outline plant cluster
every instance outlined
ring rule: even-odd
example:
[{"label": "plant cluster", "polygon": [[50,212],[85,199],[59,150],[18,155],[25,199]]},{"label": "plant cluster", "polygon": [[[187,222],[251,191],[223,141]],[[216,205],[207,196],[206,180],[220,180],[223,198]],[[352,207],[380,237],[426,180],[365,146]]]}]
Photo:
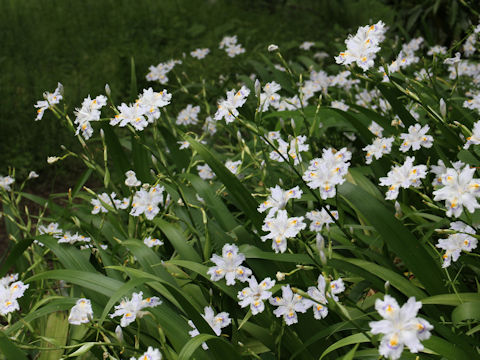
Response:
[{"label": "plant cluster", "polygon": [[[137,95],[135,75],[132,71],[132,101],[115,104],[108,84],[104,94],[87,98],[73,111],[64,106],[62,84],[35,105],[38,121],[53,116],[79,140],[82,150],[76,153],[64,147],[61,154],[47,158],[50,164],[77,159],[87,168],[72,190],[45,199],[23,191],[26,181],[35,180],[34,172],[18,187],[14,171],[0,178],[4,220],[13,245],[0,270],[0,311],[1,317],[0,350],[10,359],[27,359],[27,354],[43,358],[150,359],[274,358],[303,359],[415,359],[419,352],[422,359],[479,359],[480,308],[478,243],[480,182],[480,120],[480,64],[475,55],[480,26],[471,29],[466,41],[451,48],[427,45],[421,37],[400,44],[382,21],[361,27],[347,38],[338,55],[320,51],[314,41],[299,44],[297,57],[288,57],[277,44],[268,45],[262,62],[251,58],[236,35],[223,37],[218,49],[198,48],[187,55],[151,66],[145,78],[153,84]],[[252,65],[253,73],[194,79],[182,73],[182,65],[199,66],[213,56],[237,57]],[[37,215],[20,206],[28,199],[42,206]],[[91,189],[84,185],[92,175],[103,181],[103,188]],[[396,51],[393,60],[383,53],[386,48]]]}]

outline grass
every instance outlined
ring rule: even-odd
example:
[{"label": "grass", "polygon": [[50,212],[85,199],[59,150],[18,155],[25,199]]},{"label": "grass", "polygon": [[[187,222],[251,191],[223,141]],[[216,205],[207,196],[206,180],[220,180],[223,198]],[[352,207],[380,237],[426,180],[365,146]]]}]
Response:
[{"label": "grass", "polygon": [[[74,148],[75,141],[57,122],[51,115],[44,118],[41,124],[34,122],[35,112],[33,105],[42,98],[43,91],[53,91],[58,81],[64,85],[66,102],[70,112],[89,94],[96,95],[104,92],[104,86],[107,82],[113,90],[113,98],[118,99],[129,95],[130,59],[134,56],[139,89],[150,85],[144,79],[148,66],[172,58],[176,58],[198,47],[209,47],[218,53],[218,43],[225,34],[238,34],[239,40],[249,52],[257,50],[265,51],[264,45],[272,42],[287,46],[295,46],[306,40],[323,41],[328,48],[331,35],[367,22],[372,18],[382,18],[386,21],[393,20],[391,9],[375,0],[342,2],[320,1],[228,1],[144,0],[135,2],[119,0],[52,1],[0,0],[0,36],[3,50],[0,59],[0,127],[0,174],[6,174],[9,167],[15,167],[22,176],[33,170],[52,178],[57,172],[46,164],[46,157],[59,153],[61,144]],[[223,61],[220,56],[210,56],[214,61],[203,62],[197,69],[188,69],[189,76],[202,76],[213,73],[226,74],[244,71],[249,67],[240,57],[234,61]],[[65,178],[76,169],[76,163],[71,163],[59,176]],[[366,8],[370,11],[359,11]]]}]

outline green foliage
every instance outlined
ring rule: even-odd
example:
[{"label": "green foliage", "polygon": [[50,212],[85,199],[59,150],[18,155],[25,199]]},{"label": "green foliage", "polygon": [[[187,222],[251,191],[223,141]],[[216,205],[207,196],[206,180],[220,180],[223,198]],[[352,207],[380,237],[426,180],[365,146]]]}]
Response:
[{"label": "green foliage", "polygon": [[[330,56],[322,59],[286,38],[301,31],[285,32],[270,19],[251,29],[246,28],[260,18],[246,19],[249,7],[277,12],[277,21],[287,10],[326,9],[331,3],[295,1],[197,5],[187,1],[167,2],[157,14],[157,3],[147,1],[134,13],[126,2],[84,2],[71,5],[47,3],[56,10],[45,15],[53,32],[66,31],[54,18],[68,11],[86,19],[67,30],[77,31],[102,19],[110,30],[94,39],[71,35],[73,51],[81,69],[91,60],[77,43],[105,44],[93,70],[80,87],[70,76],[64,83],[64,102],[51,105],[40,124],[65,125],[65,133],[81,145],[65,144],[55,167],[74,159],[77,166],[74,185],[62,184],[62,192],[41,196],[24,191],[28,179],[12,172],[17,184],[0,183],[1,213],[11,245],[0,266],[0,276],[15,272],[29,288],[18,299],[20,309],[0,315],[0,350],[7,359],[104,359],[137,358],[150,348],[159,349],[164,359],[379,359],[379,348],[406,343],[427,330],[417,318],[409,324],[409,340],[397,335],[404,329],[382,336],[373,331],[372,322],[409,310],[379,303],[391,296],[401,305],[413,297],[422,304],[419,316],[433,326],[432,334],[421,338],[419,359],[478,359],[480,335],[479,249],[463,247],[458,258],[435,245],[449,236],[473,243],[479,237],[474,229],[480,221],[480,210],[466,207],[457,218],[446,214],[458,205],[438,199],[435,194],[448,181],[430,170],[441,159],[449,169],[459,159],[476,168],[480,162],[478,144],[464,149],[466,139],[471,139],[477,114],[463,105],[476,83],[453,67],[453,76],[441,64],[446,55],[429,56],[416,52],[423,59],[410,67],[386,69],[385,80],[376,67],[365,72],[351,64],[343,82],[326,74],[345,70],[332,63],[330,39],[310,33],[316,50],[328,50]],[[172,93],[171,103],[161,107],[161,116],[150,121],[143,130],[135,129],[144,114],[152,114],[154,106],[122,127],[109,120],[123,118],[119,104],[136,103],[140,89],[153,86],[156,98]],[[88,140],[75,132],[73,108],[88,94],[101,95],[105,81],[112,89],[99,121],[89,121],[94,133]],[[238,305],[247,284],[240,281],[249,268],[259,282],[270,277],[272,298],[265,299],[265,310],[255,314],[254,308]],[[212,50],[204,61],[185,56],[169,74],[169,84],[147,83],[144,76],[149,65],[173,58],[202,45]],[[385,175],[411,155],[430,172],[416,182],[380,185]],[[427,125],[434,142],[403,153],[404,135],[414,124]],[[204,120],[226,105],[218,102],[231,89],[230,97],[246,99],[237,114],[229,107],[226,120],[215,121],[215,133],[204,127]],[[225,245],[235,244],[247,269],[235,267],[236,282],[214,278],[227,269],[213,267],[221,254],[227,260],[237,255]],[[392,137],[392,149],[366,162],[366,149],[375,139],[372,120],[383,127],[383,137]],[[284,225],[261,209],[276,185],[286,190],[275,216],[287,213]],[[217,45],[222,36],[236,34],[247,51],[231,60]],[[340,27],[353,24],[355,12],[376,2],[360,1],[346,5],[344,14],[329,12]],[[388,63],[401,47],[389,32],[375,65]],[[44,14],[38,4],[9,2],[6,13],[22,22],[24,8]],[[182,125],[176,117],[188,104],[199,105],[201,114],[194,124]],[[296,301],[310,300],[308,311],[300,306],[279,314],[277,305],[288,297],[288,290]],[[85,303],[89,299],[93,314],[74,325],[72,307]],[[323,228],[307,228],[306,213],[316,209],[324,212]],[[330,154],[332,165],[316,175],[311,167]],[[261,94],[276,84],[281,84],[279,99]],[[320,189],[308,183],[315,176],[330,176]],[[141,293],[142,300],[121,314],[114,314]],[[284,42],[278,51],[265,52],[272,39]],[[461,193],[477,199],[477,181]],[[5,278],[0,286],[0,295],[15,292]],[[235,12],[228,24],[219,15],[226,9]],[[132,169],[143,186],[131,183],[127,171]],[[293,236],[280,228],[288,225],[290,229],[305,223]],[[329,313],[319,320],[311,312],[327,308]],[[404,349],[400,358],[416,359],[417,354]],[[473,228],[447,228],[457,220]],[[274,102],[276,110],[261,111],[266,101]],[[106,35],[118,32],[123,41],[115,43]],[[100,16],[115,7],[121,15],[109,17]],[[36,54],[40,69],[52,63]],[[137,38],[144,26],[152,30],[150,36]],[[349,108],[339,109],[333,101],[342,99]],[[309,100],[307,81],[317,86]],[[414,176],[420,168],[411,168],[402,177]],[[374,14],[380,16],[388,7],[380,5]],[[397,197],[388,195],[397,186],[402,188]],[[186,37],[173,39],[182,26]],[[108,53],[119,44],[125,47],[118,53]],[[255,70],[260,87],[248,75]],[[324,299],[317,298],[311,287],[317,287]],[[67,47],[58,56],[72,56]],[[422,78],[417,72],[426,69],[429,75]],[[46,227],[56,222],[62,230]],[[343,50],[342,40],[332,42]],[[344,31],[326,36],[344,36]],[[102,10],[90,17],[91,9]],[[43,90],[48,79],[41,79]]]}]

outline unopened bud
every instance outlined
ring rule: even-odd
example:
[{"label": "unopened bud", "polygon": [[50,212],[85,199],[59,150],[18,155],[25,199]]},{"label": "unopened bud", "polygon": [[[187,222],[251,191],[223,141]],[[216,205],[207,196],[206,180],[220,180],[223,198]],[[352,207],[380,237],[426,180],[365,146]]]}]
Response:
[{"label": "unopened bud", "polygon": [[402,217],[403,214],[402,211],[400,204],[398,201],[395,201],[395,208],[396,212],[395,213],[395,217],[399,218]]},{"label": "unopened bud", "polygon": [[282,281],[285,280],[285,273],[281,272],[277,272],[276,275],[276,277],[278,281]]},{"label": "unopened bud", "polygon": [[268,49],[269,52],[273,52],[279,49],[279,47],[278,46],[274,44],[270,44],[267,49]]},{"label": "unopened bud", "polygon": [[107,96],[110,96],[111,94],[111,90],[108,84],[106,84],[105,87],[105,91]]},{"label": "unopened bud", "polygon": [[255,94],[258,99],[260,97],[261,89],[261,84],[259,80],[257,79],[256,78],[254,87],[255,89]]},{"label": "unopened bud", "polygon": [[320,261],[321,259],[322,264],[326,264],[327,261],[325,253],[325,242],[323,236],[319,233],[317,233],[316,240],[316,246],[319,253]]},{"label": "unopened bud", "polygon": [[118,325],[117,326],[115,329],[115,333],[117,338],[120,343],[122,343],[124,340],[122,328]]},{"label": "unopened bud", "polygon": [[35,171],[31,171],[28,176],[28,179],[32,179],[40,177],[39,176]]},{"label": "unopened bud", "polygon": [[447,111],[446,106],[446,104],[443,98],[441,98],[440,101],[440,111],[443,118],[446,118]]},{"label": "unopened bud", "polygon": [[48,164],[52,164],[58,161],[59,159],[60,161],[60,158],[55,156],[50,156],[52,157],[47,157],[47,162]]}]

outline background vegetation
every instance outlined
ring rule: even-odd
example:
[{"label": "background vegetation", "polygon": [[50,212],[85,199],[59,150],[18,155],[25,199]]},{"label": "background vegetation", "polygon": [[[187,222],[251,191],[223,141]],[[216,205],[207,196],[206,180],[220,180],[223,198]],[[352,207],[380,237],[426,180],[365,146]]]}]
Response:
[{"label": "background vegetation", "polygon": [[[294,95],[303,79],[316,77],[310,70],[339,72],[331,56],[318,62],[297,47],[308,39],[331,55],[343,49],[347,32],[382,19],[390,28],[376,65],[390,61],[413,35],[426,37],[424,52],[433,44],[453,45],[465,35],[465,28],[478,23],[477,11],[466,1],[423,1],[419,3],[388,1],[136,1],[2,2],[1,29],[5,45],[1,60],[2,70],[0,175],[6,174],[9,165],[18,168],[12,190],[0,189],[3,222],[10,240],[10,251],[0,264],[0,277],[14,270],[29,287],[20,301],[20,310],[0,319],[0,350],[9,359],[56,360],[60,358],[103,359],[135,358],[150,346],[159,347],[165,359],[220,358],[378,359],[379,336],[370,331],[370,321],[381,319],[374,309],[375,300],[390,294],[402,304],[413,296],[424,304],[421,313],[435,328],[426,341],[420,359],[477,360],[480,331],[478,250],[465,254],[447,269],[441,269],[442,253],[435,244],[451,233],[444,203],[436,201],[431,175],[418,189],[402,190],[397,205],[385,199],[384,188],[376,186],[391,167],[405,159],[398,149],[369,166],[359,150],[374,140],[369,127],[373,119],[385,127],[386,137],[405,131],[391,124],[392,120],[410,125],[416,122],[409,110],[418,111],[418,124],[429,125],[436,142],[415,154],[418,163],[431,165],[441,158],[449,165],[457,159],[480,169],[479,147],[462,150],[478,114],[463,108],[466,92],[474,89],[470,79],[450,79],[442,64],[444,56],[422,56],[415,68],[431,71],[433,76],[417,81],[412,70],[398,72],[385,84],[377,68],[364,74],[352,67],[353,77],[361,79],[359,88],[332,88],[301,109],[260,114],[250,73],[256,73],[262,83],[279,80],[283,94]],[[189,57],[172,72],[168,89],[174,99],[157,122],[141,133],[130,128],[115,129],[104,121],[95,123],[95,135],[80,149],[70,131],[62,130],[69,118],[58,119],[50,113],[36,124],[33,104],[60,81],[65,87],[65,100],[53,111],[70,115],[86,96],[105,93],[104,84],[109,83],[114,95],[102,115],[112,119],[114,105],[135,100],[140,89],[151,86],[143,78],[150,64],[181,58],[197,47],[209,47],[213,53],[200,62]],[[238,306],[237,295],[243,285],[228,286],[207,276],[212,254],[220,254],[225,243],[236,243],[257,278],[276,277],[275,297],[287,283],[300,294],[323,274],[331,287],[333,280],[342,276],[346,285],[340,301],[328,301],[329,317],[319,322],[309,313],[300,316],[300,324],[289,326],[272,315],[272,306],[258,317]],[[256,210],[274,184],[287,188],[302,186],[303,196],[286,204],[286,211],[295,216],[329,205],[339,211],[338,221],[322,231],[325,243],[307,228],[297,237],[288,235],[288,252],[276,253],[260,237],[272,221]],[[173,119],[188,102],[201,105],[201,119],[216,110],[216,103],[242,79],[252,92],[238,118],[230,125],[219,121],[216,135],[196,138],[196,127],[175,126]],[[307,162],[329,146],[338,150],[347,143],[354,153],[345,183],[337,187],[337,195],[324,201],[300,179]],[[284,135],[307,135],[309,146],[298,165],[268,161],[263,135],[277,129]],[[163,304],[118,333],[118,320],[108,317],[117,303],[133,292],[162,296]],[[132,168],[143,183],[165,186],[160,212],[151,218],[129,212],[144,200],[128,200],[141,195],[125,186],[125,171]],[[218,339],[201,316],[205,306],[229,313],[233,322]],[[90,322],[77,327],[66,318],[77,298],[91,298],[94,315]],[[247,53],[230,60],[217,46],[223,35],[237,34]],[[37,185],[25,191],[22,181],[31,169],[41,173],[40,182],[52,188],[42,195]],[[379,90],[370,106],[354,104],[354,97],[364,91]],[[65,244],[51,233],[40,235],[41,225],[58,221]],[[65,159],[46,169],[46,156],[63,154],[61,143],[73,150]],[[463,213],[459,220],[476,227],[480,211]],[[238,178],[222,165],[229,159],[242,162]],[[217,176],[207,181],[196,166],[206,162]],[[345,99],[351,110],[343,112],[330,106],[333,99]],[[288,75],[275,69],[273,63],[285,59],[293,71]],[[111,204],[114,193],[129,203],[127,212]],[[165,244],[150,249],[142,242],[150,235]],[[188,319],[193,321],[203,335],[190,339]],[[280,44],[282,55],[265,51],[268,43]],[[74,242],[88,236],[91,246],[78,248]],[[188,141],[190,149],[178,150],[178,140]],[[198,348],[203,341],[212,346],[207,354]],[[95,200],[107,209],[96,215]],[[416,355],[405,352],[405,359],[416,359]]]},{"label": "background vegetation", "polygon": [[[60,81],[65,87],[68,108],[78,107],[86,95],[102,93],[104,84],[111,84],[114,99],[124,98],[129,94],[130,58],[134,56],[139,89],[148,86],[144,77],[149,66],[173,58],[180,58],[182,54],[198,47],[208,47],[218,52],[218,43],[226,33],[237,34],[248,52],[264,51],[264,43],[275,42],[286,46],[308,40],[322,41],[328,49],[333,37],[372,19],[382,19],[392,25],[394,12],[391,7],[378,0],[348,1],[234,1],[142,0],[138,1],[114,0],[54,1],[0,0],[0,37],[1,41],[0,74],[0,173],[6,174],[9,166],[15,167],[23,176],[33,169],[50,179],[56,174],[53,167],[47,169],[46,157],[58,153],[60,144],[72,146],[76,141],[54,121],[34,122],[35,110],[33,106],[45,90],[52,91]],[[245,72],[248,65],[238,60],[224,61],[216,57],[211,57],[197,69],[188,69],[189,76],[214,72],[225,75],[231,72]],[[63,180],[76,171],[73,163],[59,175]]]}]

